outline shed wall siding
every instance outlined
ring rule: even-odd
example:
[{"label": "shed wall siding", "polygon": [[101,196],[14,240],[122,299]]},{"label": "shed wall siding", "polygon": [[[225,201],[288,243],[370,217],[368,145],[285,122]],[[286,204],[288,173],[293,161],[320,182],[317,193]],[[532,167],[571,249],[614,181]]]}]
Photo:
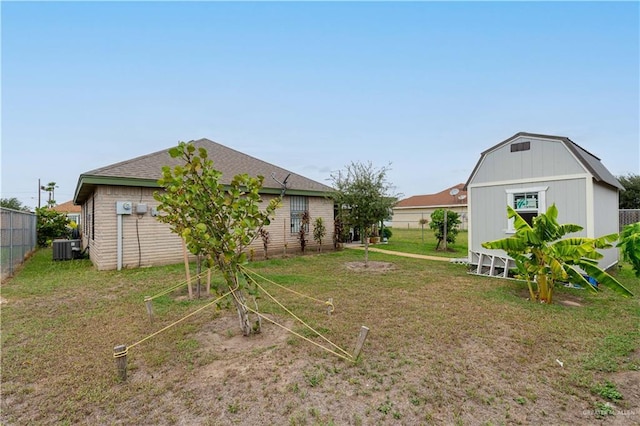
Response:
[{"label": "shed wall siding", "polygon": [[[585,179],[572,179],[564,181],[533,181],[523,184],[470,187],[469,192],[473,209],[473,221],[470,238],[469,250],[480,251],[487,251],[480,246],[484,242],[503,238],[513,235],[508,232],[507,205],[507,190],[515,190],[533,187],[548,187],[546,194],[546,208],[555,203],[559,211],[558,222],[563,223],[574,223],[586,227],[586,208]],[[570,236],[586,236],[586,230],[583,231]]]},{"label": "shed wall siding", "polygon": [[[594,184],[594,203],[595,207],[594,216],[594,237],[599,237],[619,232],[619,193],[610,189],[611,188],[598,184]],[[605,257],[598,262],[601,267],[608,268],[619,262],[619,252],[617,248],[613,247],[612,248],[600,251]]]},{"label": "shed wall siding", "polygon": [[[90,258],[98,270],[111,270],[117,268],[117,224],[116,201],[131,201],[134,207],[140,203],[147,204],[147,214],[139,216],[134,213],[130,215],[123,215],[123,268],[130,268],[177,263],[183,261],[182,239],[172,232],[167,224],[162,223],[150,215],[151,208],[157,208],[158,202],[152,197],[156,189],[148,188],[113,186],[98,186],[93,198],[96,203],[95,236],[93,240],[88,236],[84,240],[90,244]],[[284,244],[288,243],[289,251],[299,251],[299,243],[296,235],[290,235],[290,216],[288,199],[286,196],[281,207],[276,210],[275,218],[266,229],[270,232],[269,255],[283,255]],[[318,197],[310,197],[309,204],[311,219],[310,231],[312,232],[314,219],[322,216],[327,232],[323,246],[332,248],[333,228],[333,201]],[[260,259],[263,255],[263,243],[259,237],[247,250]],[[318,248],[310,233],[307,248],[312,249]],[[263,198],[265,205],[274,196],[266,194]]]},{"label": "shed wall siding", "polygon": [[[542,179],[552,176],[558,176],[585,173],[585,169],[582,166],[561,142],[523,137],[519,137],[510,144],[507,144],[487,154],[473,178],[473,184],[524,179]],[[526,151],[510,152],[511,144],[525,141],[530,141],[530,149]]]}]

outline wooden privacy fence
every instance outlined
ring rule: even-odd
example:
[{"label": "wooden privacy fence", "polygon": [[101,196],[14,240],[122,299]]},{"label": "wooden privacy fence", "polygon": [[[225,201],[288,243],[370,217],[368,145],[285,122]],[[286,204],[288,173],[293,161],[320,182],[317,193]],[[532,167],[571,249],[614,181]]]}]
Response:
[{"label": "wooden privacy fence", "polygon": [[619,209],[619,229],[621,232],[624,226],[634,223],[640,222],[640,209]]},{"label": "wooden privacy fence", "polygon": [[1,275],[2,279],[11,276],[15,272],[15,268],[23,262],[25,257],[35,249],[37,240],[36,235],[36,215],[33,213],[20,211],[4,208],[0,208],[1,214],[0,226],[1,246],[0,245],[1,258],[0,262],[1,266]]}]

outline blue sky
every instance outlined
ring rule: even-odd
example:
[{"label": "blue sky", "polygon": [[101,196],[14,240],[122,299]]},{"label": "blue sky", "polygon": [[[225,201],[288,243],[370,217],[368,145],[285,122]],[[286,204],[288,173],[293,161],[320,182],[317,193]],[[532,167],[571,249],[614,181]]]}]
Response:
[{"label": "blue sky", "polygon": [[173,146],[180,140],[207,138],[321,182],[352,161],[371,162],[378,168],[392,163],[388,178],[404,196],[438,192],[467,179],[482,151],[520,131],[566,136],[597,156],[613,174],[640,173],[640,18],[638,2],[372,2],[251,3],[193,2],[44,2],[0,2],[2,24],[2,198],[16,197],[30,207],[37,205],[37,182],[57,181],[56,199],[59,203],[72,199],[80,173]]}]

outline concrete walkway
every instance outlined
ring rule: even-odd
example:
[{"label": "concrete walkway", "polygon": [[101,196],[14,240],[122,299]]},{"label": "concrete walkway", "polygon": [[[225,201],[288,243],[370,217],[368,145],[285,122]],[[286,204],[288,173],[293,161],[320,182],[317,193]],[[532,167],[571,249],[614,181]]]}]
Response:
[{"label": "concrete walkway", "polygon": [[[380,248],[369,246],[369,251],[405,257],[420,259],[433,260],[438,261],[451,262],[454,260],[453,258],[434,256],[417,254],[400,252],[396,251],[386,250]],[[354,249],[363,250],[366,248],[360,244],[345,244],[344,247],[348,249]]]}]

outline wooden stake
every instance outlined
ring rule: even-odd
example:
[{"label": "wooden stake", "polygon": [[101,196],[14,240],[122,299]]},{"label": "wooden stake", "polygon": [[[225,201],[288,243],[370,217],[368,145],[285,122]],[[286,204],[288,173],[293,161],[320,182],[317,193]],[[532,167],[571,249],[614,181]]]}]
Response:
[{"label": "wooden stake", "polygon": [[150,321],[153,322],[154,317],[153,312],[152,300],[150,296],[145,296],[145,299],[144,299],[146,307],[147,312],[149,316]]},{"label": "wooden stake", "polygon": [[327,305],[327,313],[330,317],[333,311],[334,311],[333,298],[328,298]]},{"label": "wooden stake", "polygon": [[360,332],[354,351],[353,357],[357,360],[361,351],[369,331],[369,328],[365,326],[362,326]]},{"label": "wooden stake", "polygon": [[185,241],[183,239],[182,241],[182,245],[183,251],[186,276],[188,287],[189,299],[192,300],[193,298],[192,283],[191,285],[190,271],[188,259],[188,254]]},{"label": "wooden stake", "polygon": [[114,347],[114,356],[116,361],[116,365],[119,377],[122,382],[126,381],[127,377],[127,345],[119,345]]},{"label": "wooden stake", "polygon": [[210,295],[211,281],[211,268],[209,268],[207,272],[207,282],[206,291],[207,295]]}]

